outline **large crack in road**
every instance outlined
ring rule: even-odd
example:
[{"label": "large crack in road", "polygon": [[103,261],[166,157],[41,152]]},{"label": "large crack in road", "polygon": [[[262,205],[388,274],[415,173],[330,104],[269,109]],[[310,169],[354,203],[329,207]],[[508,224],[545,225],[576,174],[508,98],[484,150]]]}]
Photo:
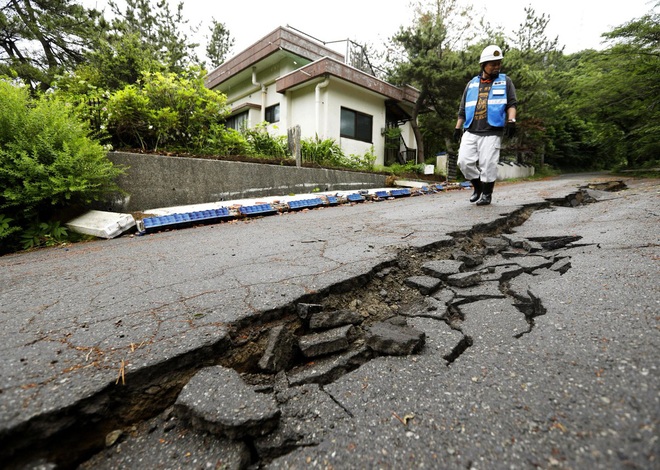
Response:
[{"label": "large crack in road", "polygon": [[[423,248],[402,250],[394,261],[379,266],[372,271],[340,283],[325,291],[309,295],[283,309],[265,314],[252,324],[235,325],[229,338],[207,346],[186,357],[142,374],[122,396],[110,396],[109,389],[66,412],[69,419],[81,419],[81,426],[63,426],[61,430],[49,428],[47,416],[43,424],[32,423],[28,431],[42,433],[44,447],[33,449],[39,460],[29,463],[44,468],[73,468],[124,468],[136,464],[136,459],[152,462],[164,459],[169,467],[183,466],[190,455],[204,453],[206,461],[230,468],[259,467],[297,448],[316,445],[330,431],[319,422],[333,415],[332,422],[352,419],[349,412],[323,387],[380,355],[417,354],[424,347],[425,333],[417,326],[423,319],[427,328],[435,329],[433,321],[447,326],[455,333],[453,346],[442,356],[449,367],[479,340],[464,325],[468,305],[493,299],[509,301],[522,316],[512,335],[518,339],[533,330],[535,318],[545,313],[542,296],[529,287],[529,277],[544,275],[562,276],[570,267],[570,250],[580,238],[573,235],[520,239],[512,233],[537,210],[557,205],[575,207],[592,201],[584,189],[560,200],[524,207],[489,224],[480,225]],[[279,426],[265,426],[263,421],[249,424],[257,430],[237,432],[247,425],[238,418],[233,425],[215,426],[205,410],[180,400],[182,390],[195,380],[197,371],[212,366],[236,372],[250,392],[270,397],[276,404]],[[154,453],[159,444],[170,443],[172,449],[188,448],[188,455],[175,449],[164,457]],[[445,272],[438,262],[455,262],[453,272]],[[240,416],[246,409],[240,403],[230,412]],[[26,463],[20,455],[14,462],[18,468]],[[87,433],[93,423],[99,432]],[[112,415],[97,415],[99,408]],[[375,333],[384,324],[386,333]],[[321,326],[310,325],[313,317]],[[381,338],[393,332],[394,337]]]}]

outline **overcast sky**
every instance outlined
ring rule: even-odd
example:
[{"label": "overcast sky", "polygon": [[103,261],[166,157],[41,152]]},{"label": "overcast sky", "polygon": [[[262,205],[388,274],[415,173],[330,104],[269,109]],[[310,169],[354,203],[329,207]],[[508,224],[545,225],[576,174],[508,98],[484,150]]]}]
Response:
[{"label": "overcast sky", "polygon": [[[212,17],[225,25],[236,42],[231,55],[238,53],[278,27],[288,25],[322,41],[327,42],[349,39],[378,48],[399,30],[400,26],[412,26],[413,11],[409,0],[329,0],[317,2],[306,0],[248,0],[244,2],[230,2],[226,0],[183,0],[183,15],[194,25],[201,25],[198,34],[190,38],[201,44],[199,55],[203,56]],[[632,19],[640,17],[653,9],[658,0],[501,0],[485,2],[478,0],[458,0],[475,5],[476,11],[483,12],[491,24],[501,27],[506,36],[511,36],[525,19],[524,7],[531,6],[539,17],[543,12],[550,17],[547,33],[549,40],[559,36],[559,44],[564,46],[567,54],[590,48],[601,49],[601,34]],[[109,13],[106,0],[82,0],[85,5],[105,9]],[[180,0],[169,0],[173,10]]]},{"label": "overcast sky", "polygon": [[[201,33],[207,35],[211,17],[224,23],[235,40],[234,54],[246,48],[279,26],[289,25],[325,42],[348,39],[361,43],[368,43],[376,47],[397,32],[400,26],[411,26],[413,18],[413,13],[409,0],[335,0],[316,2],[305,0],[249,0],[244,3],[206,0],[184,0],[184,15],[194,24],[202,23]],[[657,0],[502,0],[486,2],[475,0],[462,0],[475,4],[478,11],[483,11],[491,24],[500,26],[506,35],[513,35],[525,18],[524,8],[530,4],[539,17],[542,13],[549,15],[548,38],[558,36],[560,45],[565,45],[565,52],[570,53],[589,48],[601,48],[600,35],[614,27],[645,14],[653,8]],[[205,45],[206,40],[196,39]]]}]

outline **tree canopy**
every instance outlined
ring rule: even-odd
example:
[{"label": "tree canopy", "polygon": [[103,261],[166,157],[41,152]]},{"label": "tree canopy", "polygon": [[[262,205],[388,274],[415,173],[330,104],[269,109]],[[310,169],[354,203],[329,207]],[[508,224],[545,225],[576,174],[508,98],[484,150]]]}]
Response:
[{"label": "tree canopy", "polygon": [[20,78],[32,87],[47,89],[56,75],[66,70],[70,70],[83,61],[86,52],[97,46],[108,24],[99,11],[86,8],[75,2],[63,0],[1,0],[0,7],[0,74]]},{"label": "tree canopy", "polygon": [[559,38],[547,38],[546,31],[551,18],[527,6],[525,20],[510,39],[454,0],[431,0],[425,4],[418,4],[413,25],[402,29],[391,38],[400,53],[388,57],[390,65],[390,79],[396,83],[409,83],[421,91],[413,113],[420,116],[420,127],[415,132],[420,159],[445,149],[455,121],[459,101],[466,82],[479,71],[478,59],[481,49],[489,44],[498,44],[504,51],[503,71],[513,79],[518,93],[518,136],[504,143],[503,157],[540,165],[547,163],[567,169],[608,168],[618,165],[636,166],[657,165],[660,144],[658,140],[658,78],[660,70],[660,15],[652,12],[603,34],[610,44],[603,51],[587,50],[566,56],[559,44]]}]

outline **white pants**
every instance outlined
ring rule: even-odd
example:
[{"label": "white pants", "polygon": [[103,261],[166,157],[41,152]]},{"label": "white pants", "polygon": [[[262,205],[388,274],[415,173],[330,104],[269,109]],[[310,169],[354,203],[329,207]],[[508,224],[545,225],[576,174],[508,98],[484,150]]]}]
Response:
[{"label": "white pants", "polygon": [[499,162],[500,152],[502,137],[498,135],[491,135],[483,136],[475,134],[466,131],[462,136],[457,163],[462,173],[467,180],[479,179],[483,182],[494,182],[497,178],[497,166]]}]

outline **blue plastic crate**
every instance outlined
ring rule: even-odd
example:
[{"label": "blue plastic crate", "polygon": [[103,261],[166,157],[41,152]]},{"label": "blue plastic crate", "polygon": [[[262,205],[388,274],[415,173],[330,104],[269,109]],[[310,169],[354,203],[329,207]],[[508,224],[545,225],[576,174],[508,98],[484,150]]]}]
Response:
[{"label": "blue plastic crate", "polygon": [[319,198],[315,198],[311,199],[297,200],[288,202],[288,206],[290,210],[298,210],[308,208],[312,208],[317,207],[323,204],[323,201]]},{"label": "blue plastic crate", "polygon": [[328,196],[326,197],[328,205],[338,205],[340,202],[339,198],[335,196]]},{"label": "blue plastic crate", "polygon": [[224,208],[199,211],[195,211],[187,213],[180,213],[163,216],[151,217],[142,219],[144,231],[148,233],[166,229],[175,229],[190,226],[196,223],[209,223],[218,222],[224,219],[229,219],[233,218],[228,209]]},{"label": "blue plastic crate", "polygon": [[400,189],[395,189],[391,191],[391,196],[394,197],[402,197],[408,196],[412,195],[410,189],[406,188],[402,188]]},{"label": "blue plastic crate", "polygon": [[257,204],[259,205],[247,206],[243,206],[239,208],[239,211],[242,215],[250,217],[251,216],[262,216],[274,214],[277,212],[271,204]]},{"label": "blue plastic crate", "polygon": [[365,201],[365,198],[361,195],[357,193],[353,194],[350,194],[346,196],[347,201],[352,202],[361,202]]},{"label": "blue plastic crate", "polygon": [[383,191],[377,191],[374,193],[377,198],[381,199],[385,199],[389,197],[390,197],[390,192],[382,190]]},{"label": "blue plastic crate", "polygon": [[463,181],[465,182],[461,182],[460,185],[463,188],[472,188],[472,184],[468,181]]}]

